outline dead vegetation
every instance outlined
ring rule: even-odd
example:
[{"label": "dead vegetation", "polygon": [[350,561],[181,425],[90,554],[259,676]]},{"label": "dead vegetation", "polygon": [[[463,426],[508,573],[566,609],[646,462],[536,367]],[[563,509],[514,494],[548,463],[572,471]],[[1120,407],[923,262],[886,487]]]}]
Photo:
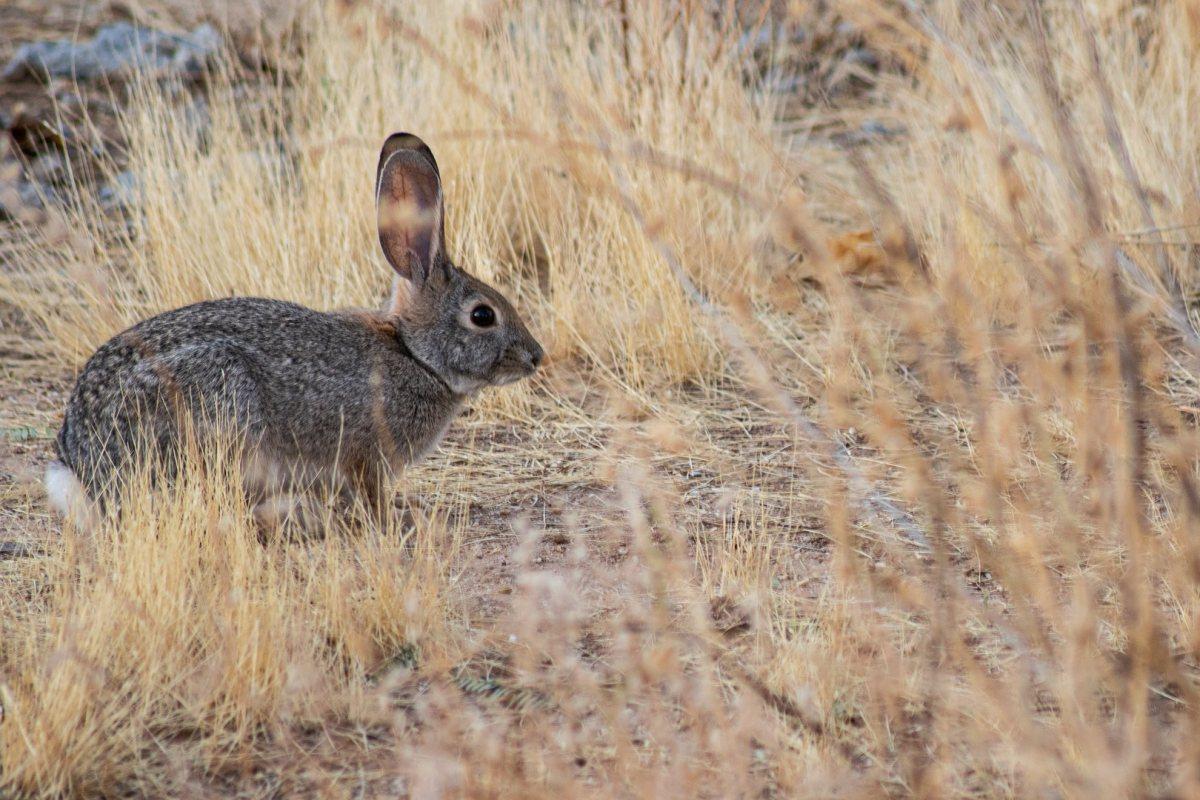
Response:
[{"label": "dead vegetation", "polygon": [[[125,150],[95,163],[100,175],[136,174],[136,200],[117,218],[80,182],[39,221],[12,225],[1,272],[5,468],[19,473],[0,487],[4,534],[37,550],[0,561],[0,781],[12,796],[699,797],[1189,797],[1200,792],[1197,430],[1200,339],[1195,329],[1200,7],[1194,2],[832,2],[784,8],[690,2],[530,3],[334,4],[299,16],[279,68],[256,74],[234,57],[205,82],[205,119],[183,112],[178,84],[135,80],[119,120]],[[167,496],[129,489],[141,502],[90,540],[52,522],[32,481],[71,371],[105,338],[141,317],[203,297],[262,293],[325,307],[378,304],[389,280],[373,239],[370,185],[377,144],[393,129],[419,130],[443,164],[457,260],[513,294],[551,350],[552,367],[538,380],[481,397],[437,455],[405,477],[403,490],[422,499],[414,528],[332,517],[322,540],[259,539],[229,475],[187,478]]]}]

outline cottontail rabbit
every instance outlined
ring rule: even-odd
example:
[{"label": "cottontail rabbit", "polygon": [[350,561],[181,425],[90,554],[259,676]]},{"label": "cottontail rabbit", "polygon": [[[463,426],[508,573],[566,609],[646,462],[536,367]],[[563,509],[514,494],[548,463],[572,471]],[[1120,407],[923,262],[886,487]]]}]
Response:
[{"label": "cottontail rabbit", "polygon": [[433,449],[466,398],[483,387],[511,383],[534,372],[544,353],[510,303],[501,294],[453,264],[445,248],[442,186],[433,152],[416,136],[398,132],[387,139],[380,152],[376,180],[379,241],[397,276],[392,299],[384,312],[320,312],[278,299],[234,298],[201,302],[144,320],[101,346],[85,365],[69,402],[57,441],[58,459],[47,469],[46,484],[52,505],[79,524],[89,527],[142,447],[170,460],[180,437],[180,411],[201,435],[213,432],[213,420],[226,420],[242,435],[246,490],[261,518],[270,519],[284,511],[312,484],[328,480],[377,509],[384,503],[388,476]]}]

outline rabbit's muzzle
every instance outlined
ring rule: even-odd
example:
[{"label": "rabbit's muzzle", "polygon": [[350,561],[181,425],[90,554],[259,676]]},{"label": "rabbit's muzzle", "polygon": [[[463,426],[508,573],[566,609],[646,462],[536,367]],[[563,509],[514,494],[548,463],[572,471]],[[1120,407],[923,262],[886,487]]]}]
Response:
[{"label": "rabbit's muzzle", "polygon": [[528,345],[517,345],[509,348],[502,356],[499,362],[493,370],[492,385],[499,386],[510,384],[533,374],[537,369],[544,359],[544,351],[537,342],[532,342]]}]

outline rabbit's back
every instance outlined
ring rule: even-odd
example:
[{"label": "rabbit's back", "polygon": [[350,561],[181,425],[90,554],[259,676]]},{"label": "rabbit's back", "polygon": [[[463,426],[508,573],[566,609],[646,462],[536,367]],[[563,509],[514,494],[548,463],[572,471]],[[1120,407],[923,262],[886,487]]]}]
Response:
[{"label": "rabbit's back", "polygon": [[170,462],[179,440],[181,414],[202,434],[217,425],[231,427],[272,462],[324,470],[381,457],[405,463],[427,448],[441,432],[457,407],[440,381],[414,361],[399,339],[348,314],[323,313],[284,301],[253,298],[238,298],[198,303],[145,320],[102,345],[85,365],[68,406],[57,444],[60,458],[80,479],[90,496],[101,499],[110,479],[145,445]]}]

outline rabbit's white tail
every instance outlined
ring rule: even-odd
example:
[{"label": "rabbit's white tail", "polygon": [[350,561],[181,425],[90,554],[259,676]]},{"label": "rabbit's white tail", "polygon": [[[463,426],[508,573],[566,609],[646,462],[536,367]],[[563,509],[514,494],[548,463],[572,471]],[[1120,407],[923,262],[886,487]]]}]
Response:
[{"label": "rabbit's white tail", "polygon": [[48,465],[45,475],[45,486],[51,505],[66,519],[82,530],[87,531],[93,527],[97,518],[96,509],[92,501],[88,498],[82,485],[72,470],[60,461],[56,460]]}]

